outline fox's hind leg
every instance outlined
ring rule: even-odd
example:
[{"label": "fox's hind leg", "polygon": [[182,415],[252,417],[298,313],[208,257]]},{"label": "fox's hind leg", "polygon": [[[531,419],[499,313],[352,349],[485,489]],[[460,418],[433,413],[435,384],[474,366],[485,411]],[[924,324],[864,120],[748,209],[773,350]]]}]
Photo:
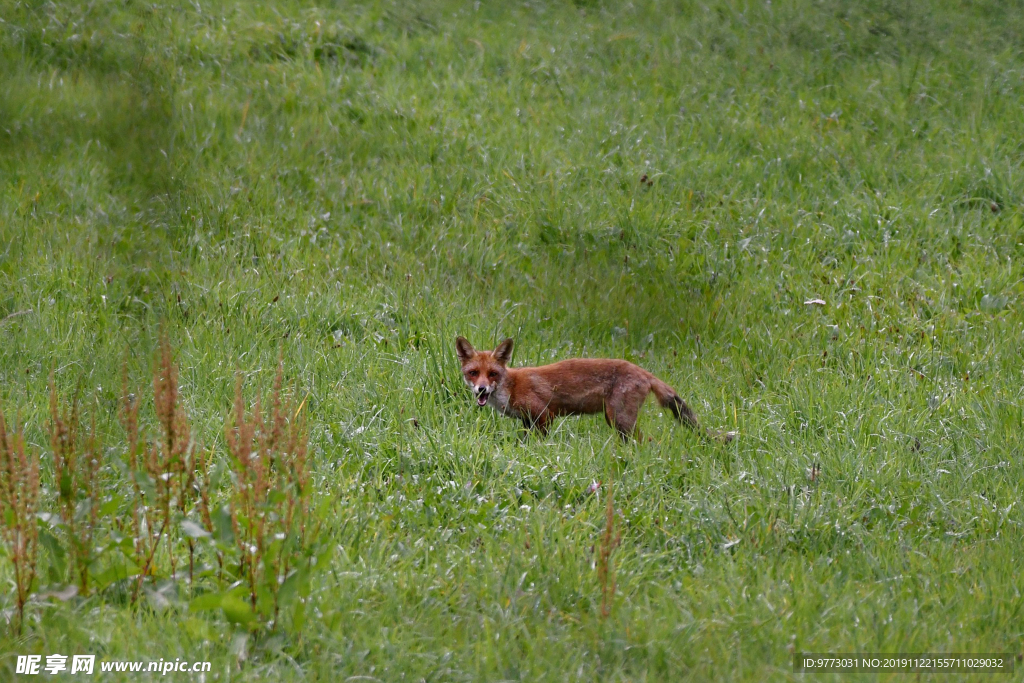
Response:
[{"label": "fox's hind leg", "polygon": [[648,392],[646,387],[630,387],[623,390],[616,390],[605,408],[606,420],[615,427],[623,440],[628,440],[631,436],[641,440],[641,435],[636,427],[640,408]]}]

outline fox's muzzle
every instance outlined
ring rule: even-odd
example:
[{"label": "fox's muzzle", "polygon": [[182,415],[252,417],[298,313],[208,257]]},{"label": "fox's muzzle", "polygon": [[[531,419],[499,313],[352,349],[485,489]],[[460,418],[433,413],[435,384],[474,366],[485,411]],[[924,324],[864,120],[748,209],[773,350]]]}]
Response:
[{"label": "fox's muzzle", "polygon": [[475,393],[478,405],[482,407],[486,405],[491,391],[490,387],[482,386],[474,386],[473,389]]}]

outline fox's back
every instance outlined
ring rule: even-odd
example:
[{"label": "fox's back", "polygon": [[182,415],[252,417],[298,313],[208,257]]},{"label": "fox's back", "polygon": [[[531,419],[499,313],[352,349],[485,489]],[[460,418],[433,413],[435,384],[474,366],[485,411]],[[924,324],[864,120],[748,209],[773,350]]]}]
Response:
[{"label": "fox's back", "polygon": [[614,392],[628,391],[632,387],[646,386],[651,377],[650,373],[632,363],[620,359],[576,358],[536,367],[509,368],[509,373],[514,385],[512,396],[513,402],[525,402],[542,401],[550,411],[556,414],[585,413],[602,412]]}]

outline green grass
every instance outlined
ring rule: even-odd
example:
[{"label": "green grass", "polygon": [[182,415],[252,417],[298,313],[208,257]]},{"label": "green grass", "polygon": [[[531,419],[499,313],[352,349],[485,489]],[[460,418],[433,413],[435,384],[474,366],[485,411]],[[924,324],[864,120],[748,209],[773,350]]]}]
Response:
[{"label": "green grass", "polygon": [[[238,369],[256,386],[270,387],[278,351],[307,402],[316,494],[335,553],[315,579],[304,629],[248,636],[217,614],[188,612],[193,587],[180,583],[170,605],[132,609],[108,594],[33,604],[24,635],[0,634],[0,673],[14,679],[14,654],[93,653],[104,659],[211,659],[214,681],[259,675],[270,680],[735,680],[794,679],[791,652],[1023,652],[1022,397],[1024,310],[1024,11],[1014,2],[902,1],[405,3],[59,2],[0,0],[0,393],[5,411],[28,425],[28,441],[45,454],[48,373],[68,392],[81,385],[111,453],[124,447],[115,412],[125,349],[132,382],[145,388],[161,325],[178,351],[183,393],[197,438],[225,458],[223,430]],[[727,446],[702,443],[649,403],[640,421],[652,442],[620,446],[601,419],[565,419],[546,437],[520,438],[516,422],[476,408],[461,384],[452,342],[459,333],[481,348],[513,335],[518,365],[583,355],[627,357],[669,381],[711,427],[738,429],[742,438]],[[610,617],[602,618],[594,549],[604,529],[604,496],[585,494],[591,482],[613,478],[622,538],[613,558],[618,586]],[[41,588],[65,585],[43,551]],[[129,485],[110,465],[101,473],[112,496]],[[3,561],[0,609],[11,608],[9,563]]]}]

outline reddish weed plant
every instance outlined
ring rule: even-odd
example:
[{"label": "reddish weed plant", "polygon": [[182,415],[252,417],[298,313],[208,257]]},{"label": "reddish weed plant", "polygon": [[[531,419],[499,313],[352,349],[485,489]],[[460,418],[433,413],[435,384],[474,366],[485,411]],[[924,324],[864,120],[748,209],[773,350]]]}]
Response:
[{"label": "reddish weed plant", "polygon": [[38,529],[37,516],[40,487],[38,453],[26,454],[23,430],[9,431],[2,411],[0,411],[0,530],[14,569],[16,614],[16,630],[20,635],[24,622],[24,612],[36,575],[38,548]]},{"label": "reddish weed plant", "polygon": [[[176,575],[177,559],[168,539],[174,520],[183,518],[190,503],[201,495],[208,502],[208,494],[200,491],[209,478],[204,475],[209,463],[206,453],[196,447],[192,440],[187,415],[179,397],[178,371],[168,339],[165,334],[160,341],[153,373],[153,405],[160,433],[155,441],[148,442],[139,425],[139,404],[127,390],[127,371],[125,377],[121,414],[121,420],[127,434],[127,464],[132,476],[133,489],[132,520],[135,556],[138,573],[131,599],[137,600],[146,577],[155,573],[155,560],[162,544],[166,545],[166,553],[172,577]],[[190,581],[194,560],[194,541],[189,537]]]},{"label": "reddish weed plant", "polygon": [[252,611],[276,618],[278,607],[278,589],[290,575],[305,546],[308,511],[308,493],[307,428],[301,416],[302,403],[296,407],[293,401],[284,402],[282,395],[283,364],[279,361],[269,414],[265,414],[258,397],[250,414],[246,414],[242,392],[243,384],[241,376],[237,379],[233,414],[225,428],[225,435],[232,462],[234,490],[231,501],[231,519],[240,559],[240,576],[247,584]]},{"label": "reddish weed plant", "polygon": [[607,618],[610,614],[612,604],[616,590],[616,584],[613,565],[611,558],[613,552],[621,542],[621,531],[616,531],[613,485],[612,477],[609,477],[606,500],[605,529],[601,541],[597,561],[598,579],[602,588],[602,599],[601,616]]},{"label": "reddish weed plant", "polygon": [[77,396],[69,409],[61,410],[53,374],[50,375],[50,422],[49,427],[59,515],[68,539],[68,544],[74,565],[79,593],[85,595],[89,593],[89,569],[93,559],[92,548],[99,506],[99,491],[98,480],[101,458],[94,420],[88,434],[81,435]]}]

